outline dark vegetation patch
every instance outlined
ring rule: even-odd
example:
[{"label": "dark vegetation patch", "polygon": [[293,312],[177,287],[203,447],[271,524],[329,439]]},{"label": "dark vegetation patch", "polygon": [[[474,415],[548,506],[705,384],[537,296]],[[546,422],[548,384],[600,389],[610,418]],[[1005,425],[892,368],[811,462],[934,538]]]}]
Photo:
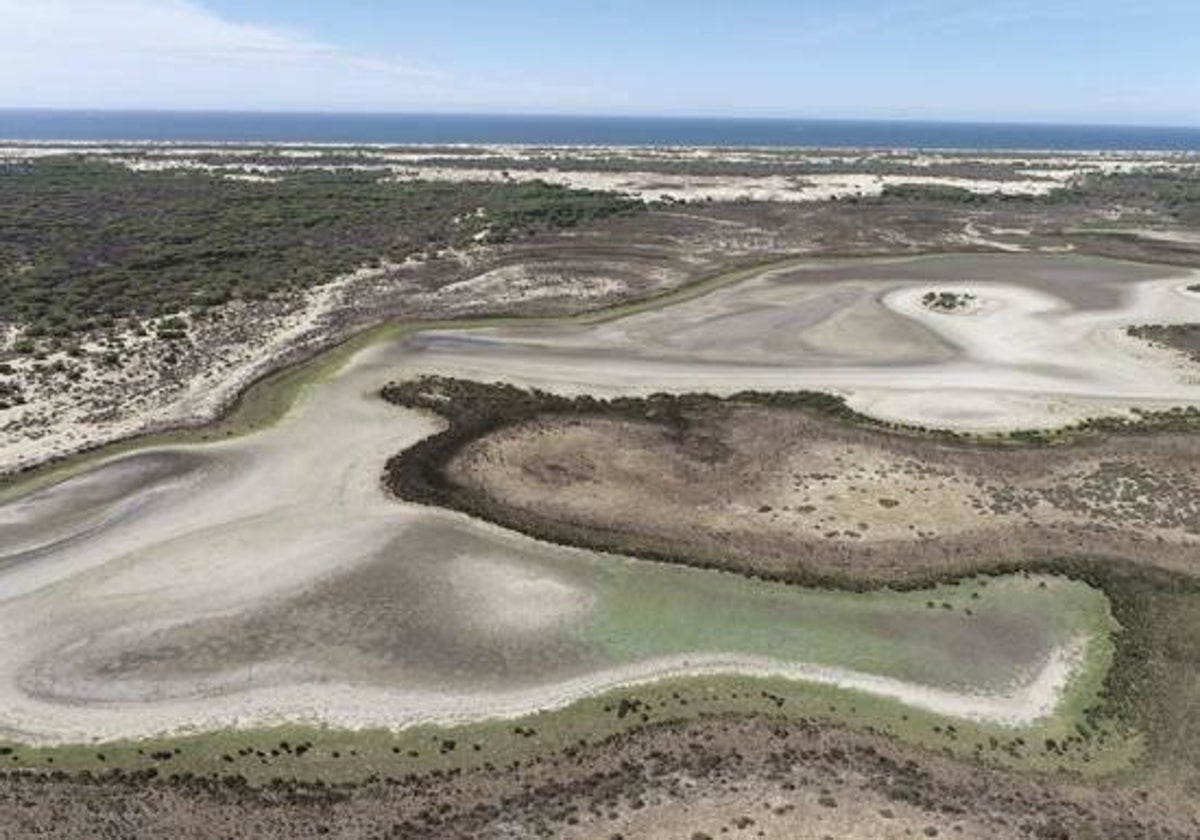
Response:
[{"label": "dark vegetation patch", "polygon": [[1012,196],[1005,194],[991,195],[948,184],[898,183],[884,185],[882,191],[878,196],[858,199],[868,203],[928,203],[982,205],[999,202],[1028,200],[1028,196]]},{"label": "dark vegetation patch", "polygon": [[1050,194],[1049,199],[1062,203],[1074,203],[1091,206],[1106,205],[1160,212],[1184,224],[1200,224],[1200,173],[1193,169],[1179,170],[1165,167],[1143,171],[1089,175],[1070,187]]},{"label": "dark vegetation patch", "polygon": [[[1173,324],[1171,325],[1141,325],[1128,328],[1128,333],[1132,336],[1172,349],[1180,351],[1189,356],[1193,361],[1200,362],[1200,324]],[[1200,291],[1200,286],[1190,287],[1191,290]]]},{"label": "dark vegetation patch", "polygon": [[1179,170],[1163,167],[1129,172],[1087,174],[1064,186],[1042,195],[990,193],[973,192],[960,187],[938,184],[887,184],[879,197],[859,199],[868,203],[928,203],[984,206],[995,205],[1045,207],[1073,206],[1083,208],[1120,207],[1124,212],[1137,211],[1163,215],[1183,224],[1200,224],[1200,173],[1192,169]]},{"label": "dark vegetation patch", "polygon": [[[383,260],[397,261],[432,250],[469,245],[486,232],[487,241],[503,241],[547,229],[570,227],[604,216],[637,212],[643,204],[614,194],[570,189],[539,183],[498,183],[380,182],[378,174],[299,172],[276,182],[248,182],[193,172],[134,172],[122,167],[73,157],[0,164],[0,320],[29,325],[28,335],[65,335],[132,316],[144,318],[303,289],[355,268]],[[174,328],[161,337],[177,339],[183,332]]]},{"label": "dark vegetation patch", "polygon": [[975,294],[946,291],[938,292],[931,291],[923,295],[921,301],[926,308],[934,311],[953,312],[969,306],[976,298]]},{"label": "dark vegetation patch", "polygon": [[[1112,719],[1146,737],[1151,767],[1171,767],[1200,796],[1200,728],[1194,724],[1193,711],[1200,702],[1200,647],[1188,641],[1200,638],[1200,578],[1153,567],[1129,559],[1073,556],[1020,561],[981,556],[971,561],[977,565],[944,571],[924,570],[899,578],[884,578],[848,565],[841,573],[798,566],[768,574],[758,568],[704,558],[664,544],[651,549],[583,527],[567,527],[514,508],[448,479],[444,468],[463,447],[480,436],[535,417],[549,415],[599,416],[660,424],[671,434],[683,435],[696,409],[737,402],[799,409],[855,425],[884,426],[848,408],[839,397],[816,392],[772,394],[748,392],[725,398],[708,395],[670,395],[602,400],[586,396],[569,398],[502,384],[483,384],[437,376],[386,385],[382,396],[395,404],[435,411],[450,421],[447,428],[388,460],[384,480],[388,488],[402,499],[454,508],[545,539],[687,565],[714,566],[756,577],[809,586],[863,590],[885,586],[908,589],[955,581],[970,573],[1052,573],[1087,582],[1105,593],[1121,629],[1115,636],[1116,656],[1105,681],[1101,706],[1089,711],[1092,720]],[[1148,428],[1195,428],[1198,414],[1167,412],[1165,418],[1144,414]],[[1137,421],[1096,422],[1077,427],[1075,436],[1139,429]],[[1030,434],[1013,436],[1003,444],[1045,444],[1051,438]],[[967,437],[941,432],[927,433],[940,444],[970,442]],[[888,433],[922,434],[910,429]]]},{"label": "dark vegetation patch", "polygon": [[25,398],[22,389],[18,383],[6,379],[4,372],[0,371],[0,410],[14,406],[24,404]]}]

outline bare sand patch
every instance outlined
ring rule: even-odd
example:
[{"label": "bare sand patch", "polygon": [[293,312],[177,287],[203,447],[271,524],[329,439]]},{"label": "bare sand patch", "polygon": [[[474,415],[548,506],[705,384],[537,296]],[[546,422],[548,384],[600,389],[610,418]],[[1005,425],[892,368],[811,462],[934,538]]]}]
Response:
[{"label": "bare sand patch", "polygon": [[680,175],[649,171],[600,172],[553,169],[520,169],[506,170],[427,166],[418,165],[399,170],[389,177],[396,180],[477,181],[539,181],[573,188],[621,192],[649,201],[668,199],[682,201],[736,201],[817,202],[838,198],[879,196],[887,186],[906,185],[950,187],[981,194],[1024,195],[1044,195],[1063,186],[1064,181],[1057,177],[1028,177],[1021,179],[998,179],[934,176],[921,174],[900,174],[816,173],[799,176],[777,175]]},{"label": "bare sand patch", "polygon": [[508,563],[502,558],[486,558],[459,556],[452,561],[450,576],[465,588],[464,599],[469,600],[479,612],[473,616],[487,632],[516,633],[533,633],[558,627],[571,620],[576,620],[594,604],[594,597],[582,588],[546,573],[540,573]]}]

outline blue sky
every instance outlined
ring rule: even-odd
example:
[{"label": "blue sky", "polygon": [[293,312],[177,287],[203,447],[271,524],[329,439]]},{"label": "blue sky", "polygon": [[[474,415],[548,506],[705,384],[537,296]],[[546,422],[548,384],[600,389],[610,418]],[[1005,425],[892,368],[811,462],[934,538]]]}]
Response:
[{"label": "blue sky", "polygon": [[1200,3],[1195,0],[825,0],[420,0],[325,0],[0,0],[0,107],[57,107],[712,115],[1080,122],[1200,125]]}]

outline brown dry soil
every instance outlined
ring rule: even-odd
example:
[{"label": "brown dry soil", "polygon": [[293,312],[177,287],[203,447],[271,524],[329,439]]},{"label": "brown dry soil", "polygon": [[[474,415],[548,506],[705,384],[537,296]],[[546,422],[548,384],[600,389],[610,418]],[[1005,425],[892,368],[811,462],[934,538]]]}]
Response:
[{"label": "brown dry soil", "polygon": [[855,426],[807,411],[737,402],[678,402],[671,423],[620,417],[552,414],[509,425],[466,444],[446,465],[448,482],[496,520],[553,539],[694,564],[720,566],[779,579],[804,580],[821,577],[903,580],[1000,564],[1033,562],[1066,556],[1121,558],[1191,573],[1200,572],[1200,436],[1192,434],[1113,435],[1068,445],[1029,447],[952,443]]},{"label": "brown dry soil", "polygon": [[595,838],[868,838],[935,837],[1053,840],[1060,838],[1188,838],[1200,833],[1200,810],[1168,795],[1125,786],[1112,789],[1082,788],[977,769],[902,748],[881,737],[762,717],[721,717],[688,724],[659,724],[608,741],[570,747],[553,756],[503,768],[374,779],[353,787],[280,783],[253,789],[236,779],[154,778],[141,774],[71,777],[11,775],[0,789],[0,837],[200,837]]}]

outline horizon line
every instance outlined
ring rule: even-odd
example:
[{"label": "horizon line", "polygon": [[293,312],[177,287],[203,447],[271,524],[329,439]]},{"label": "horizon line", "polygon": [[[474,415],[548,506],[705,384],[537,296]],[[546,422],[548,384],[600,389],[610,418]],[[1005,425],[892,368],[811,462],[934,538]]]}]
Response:
[{"label": "horizon line", "polygon": [[1085,121],[1081,122],[1026,119],[871,116],[851,117],[727,114],[658,114],[516,111],[424,110],[384,110],[292,109],[116,107],[26,106],[0,105],[0,113],[131,114],[318,116],[369,117],[407,117],[610,120],[708,121],[846,123],[881,123],[917,125],[1008,126],[1063,128],[1130,129],[1148,129],[1186,131],[1200,131],[1200,124]]}]

